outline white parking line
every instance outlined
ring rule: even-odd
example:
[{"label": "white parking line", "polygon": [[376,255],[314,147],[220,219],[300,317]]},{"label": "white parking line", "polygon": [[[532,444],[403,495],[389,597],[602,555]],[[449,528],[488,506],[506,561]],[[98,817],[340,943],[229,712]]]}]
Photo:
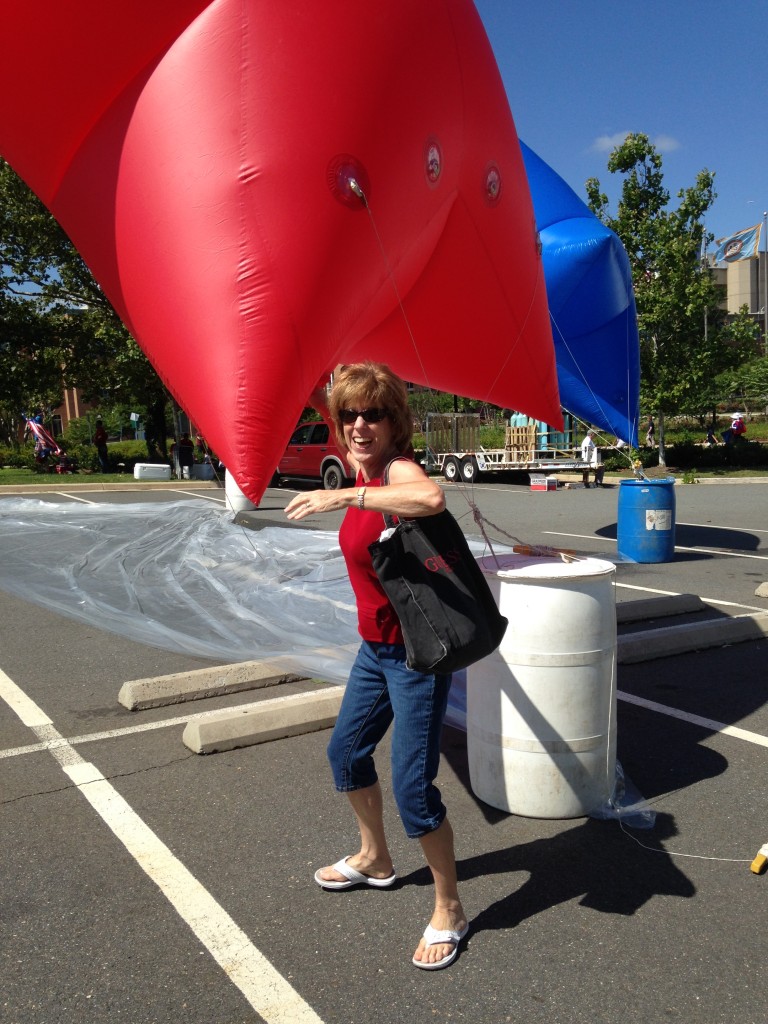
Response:
[{"label": "white parking line", "polygon": [[737,552],[730,549],[721,549],[675,545],[675,550],[683,551],[707,553],[711,554],[722,555],[727,557],[748,558],[768,561],[768,555],[762,555]]},{"label": "white parking line", "polygon": [[[724,549],[697,547],[692,547],[679,545],[675,545],[675,550],[706,553],[721,555],[727,557],[748,558],[768,561],[768,555],[763,555],[737,552],[730,549]],[[586,535],[553,531],[541,531],[547,535],[580,539],[596,540],[598,541],[607,540],[610,538],[602,538],[590,533]]]},{"label": "white parking line", "polygon": [[[699,596],[702,602],[712,605],[717,605],[723,607],[730,607],[747,611],[762,612],[766,611],[766,606],[753,606],[741,603],[729,601],[712,597]],[[679,593],[661,589],[616,582],[614,582],[614,587],[624,589],[628,589],[647,593],[651,593],[664,596],[683,596]]]},{"label": "white parking line", "polygon": [[188,495],[197,498],[202,498],[222,504],[227,504],[226,498],[220,498],[214,495],[211,495],[204,491],[202,492],[198,491],[175,488],[170,490],[170,493]]},{"label": "white parking line", "polygon": [[[182,716],[71,737],[69,739],[55,738],[19,747],[0,750],[0,760],[8,758],[47,751],[67,743],[73,747],[89,743],[122,738],[130,735],[174,727],[182,727],[192,722],[209,718],[212,712],[209,710]],[[251,710],[280,705],[286,701],[285,696],[233,705],[231,710],[246,713]],[[3,689],[0,685],[0,696]],[[319,692],[317,689],[309,692]]]},{"label": "white parking line", "polygon": [[93,764],[86,762],[65,738],[59,734],[48,716],[0,669],[0,697],[47,747],[62,769],[141,868],[155,884],[256,1012],[269,1024],[288,1021],[298,1024],[323,1024],[321,1019],[255,946],[220,905],[136,813]]},{"label": "white parking line", "polygon": [[760,734],[696,715],[640,697],[621,691],[617,691],[617,698],[625,702],[681,720],[691,724],[700,726],[710,731],[746,741],[755,744],[768,747],[768,737]]},{"label": "white parking line", "polygon": [[58,496],[62,496],[74,501],[79,501],[83,503],[90,504],[97,504],[97,502],[86,499],[74,494],[67,492],[54,492]]},{"label": "white parking line", "polygon": [[[768,534],[768,530],[764,530],[760,529],[743,527],[744,528],[734,527],[725,527],[730,532],[734,531],[752,534]],[[680,526],[693,527],[710,530],[719,528],[711,523],[685,523],[677,521],[677,525]]]}]

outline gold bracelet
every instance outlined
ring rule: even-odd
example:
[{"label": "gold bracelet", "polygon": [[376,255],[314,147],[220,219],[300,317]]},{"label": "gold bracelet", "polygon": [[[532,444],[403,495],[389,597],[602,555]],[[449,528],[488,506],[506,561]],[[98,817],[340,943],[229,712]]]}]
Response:
[{"label": "gold bracelet", "polygon": [[357,496],[357,501],[359,511],[364,511],[366,487],[364,486],[358,489]]}]

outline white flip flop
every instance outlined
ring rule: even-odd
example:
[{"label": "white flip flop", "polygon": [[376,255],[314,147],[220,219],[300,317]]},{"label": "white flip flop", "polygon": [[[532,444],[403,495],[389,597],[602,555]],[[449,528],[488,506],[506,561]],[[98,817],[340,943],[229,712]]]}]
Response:
[{"label": "white flip flop", "polygon": [[356,870],[348,864],[349,857],[344,857],[332,866],[334,870],[345,876],[346,881],[326,880],[320,876],[320,869],[314,874],[314,881],[323,888],[331,890],[342,890],[360,884],[375,888],[383,889],[391,887],[397,879],[394,869],[390,875],[384,878],[378,878],[366,875]]},{"label": "white flip flop", "polygon": [[450,930],[438,930],[429,925],[425,929],[423,936],[427,947],[432,945],[452,943],[454,947],[452,951],[440,960],[435,962],[426,962],[412,958],[413,965],[424,970],[435,970],[447,967],[456,959],[460,942],[467,935],[469,928],[469,923],[460,931]]}]

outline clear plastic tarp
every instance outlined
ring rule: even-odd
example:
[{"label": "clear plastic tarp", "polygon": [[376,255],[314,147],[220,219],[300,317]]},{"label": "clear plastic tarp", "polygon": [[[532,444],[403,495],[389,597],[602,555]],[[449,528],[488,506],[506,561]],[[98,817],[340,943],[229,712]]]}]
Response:
[{"label": "clear plastic tarp", "polygon": [[[200,499],[169,503],[111,504],[54,503],[35,499],[4,499],[0,501],[0,588],[58,613],[147,644],[224,663],[261,659],[278,664],[287,672],[305,673],[330,682],[345,683],[359,645],[354,599],[336,532],[279,527],[252,530],[235,524],[231,513]],[[464,672],[455,675],[448,716],[449,723],[465,729],[466,679]],[[470,539],[470,546],[477,555],[489,554],[481,539]],[[510,550],[502,545],[494,545],[500,553]]]},{"label": "clear plastic tarp", "polygon": [[277,527],[257,531],[234,525],[232,515],[202,499],[160,504],[55,504],[35,499],[0,500],[0,586],[6,591],[56,612],[152,646],[222,662],[262,659],[284,663],[287,671],[302,671],[329,681],[344,682],[359,644],[353,595],[335,532]]},{"label": "clear plastic tarp", "polygon": [[[266,659],[286,671],[344,684],[359,646],[354,599],[336,532],[280,527],[253,530],[234,524],[232,514],[201,499],[169,503],[107,504],[54,503],[26,498],[0,500],[0,589],[60,614],[149,645],[223,663]],[[647,810],[621,773],[616,795],[596,816],[622,816],[621,803],[636,817]],[[466,672],[454,674],[446,722],[466,731]],[[477,556],[489,553],[484,541],[470,538],[470,547]],[[493,544],[499,554],[511,550],[503,545]]]}]

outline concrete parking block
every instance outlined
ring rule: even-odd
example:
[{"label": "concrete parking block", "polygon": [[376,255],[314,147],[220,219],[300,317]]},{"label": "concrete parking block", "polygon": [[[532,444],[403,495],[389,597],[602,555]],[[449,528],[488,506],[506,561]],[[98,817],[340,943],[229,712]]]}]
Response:
[{"label": "concrete parking block", "polygon": [[678,594],[631,601],[621,602],[616,605],[617,624],[627,623],[703,611],[707,607],[699,596],[692,594]]},{"label": "concrete parking block", "polygon": [[258,707],[240,711],[215,712],[205,718],[187,724],[182,737],[184,744],[195,753],[206,754],[253,745],[287,737],[331,728],[336,721],[344,689],[342,686],[332,686],[315,691],[263,701]]},{"label": "concrete parking block", "polygon": [[757,588],[755,592],[755,596],[759,597],[768,598],[768,582],[762,582]]},{"label": "concrete parking block", "polygon": [[288,673],[266,661],[255,660],[156,677],[128,681],[121,687],[118,698],[120,704],[130,710],[138,710],[167,705],[297,681],[308,677]]},{"label": "concrete parking block", "polygon": [[648,630],[619,637],[617,647],[617,659],[620,664],[635,663],[703,649],[759,639],[768,634],[768,613],[760,613],[752,615],[737,616]]}]

